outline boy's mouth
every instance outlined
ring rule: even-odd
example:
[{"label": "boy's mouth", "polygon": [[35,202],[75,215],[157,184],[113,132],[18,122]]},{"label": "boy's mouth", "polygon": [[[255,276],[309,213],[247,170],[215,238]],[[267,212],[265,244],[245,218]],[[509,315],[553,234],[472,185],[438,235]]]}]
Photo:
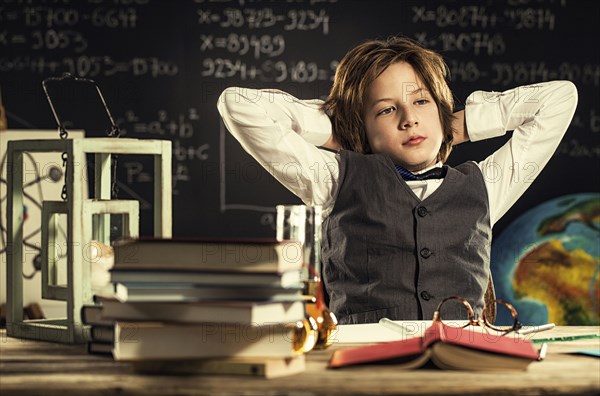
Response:
[{"label": "boy's mouth", "polygon": [[402,144],[404,145],[413,146],[422,143],[426,138],[422,136],[418,135],[413,135],[407,140]]}]

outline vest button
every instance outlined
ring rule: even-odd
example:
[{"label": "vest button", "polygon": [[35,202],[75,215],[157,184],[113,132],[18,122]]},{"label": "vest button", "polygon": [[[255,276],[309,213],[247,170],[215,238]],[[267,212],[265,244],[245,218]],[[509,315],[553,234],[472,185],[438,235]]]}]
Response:
[{"label": "vest button", "polygon": [[424,248],[420,250],[420,255],[424,258],[429,258],[432,254],[432,253],[428,248]]},{"label": "vest button", "polygon": [[428,213],[427,209],[424,207],[422,206],[417,208],[417,214],[421,217],[425,217]]},{"label": "vest button", "polygon": [[431,295],[426,291],[422,291],[420,294],[423,300],[428,301],[432,298],[434,297]]}]

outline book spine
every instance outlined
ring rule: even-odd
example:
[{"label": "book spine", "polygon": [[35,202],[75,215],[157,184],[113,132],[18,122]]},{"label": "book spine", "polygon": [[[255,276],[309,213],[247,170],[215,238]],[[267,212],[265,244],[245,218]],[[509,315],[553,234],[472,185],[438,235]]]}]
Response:
[{"label": "book spine", "polygon": [[231,325],[208,323],[193,325],[178,325],[169,323],[117,322],[115,336],[115,359],[120,360],[134,360],[176,358],[243,357],[290,357],[300,355],[295,349],[294,341],[295,327],[291,325],[287,326],[261,326]]}]

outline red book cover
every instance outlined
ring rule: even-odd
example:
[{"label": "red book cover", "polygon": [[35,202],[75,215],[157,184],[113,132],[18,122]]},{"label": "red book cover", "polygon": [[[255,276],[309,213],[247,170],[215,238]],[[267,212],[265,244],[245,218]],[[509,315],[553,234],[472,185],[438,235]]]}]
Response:
[{"label": "red book cover", "polygon": [[445,326],[441,323],[436,323],[426,330],[423,340],[424,347],[427,347],[436,342],[442,342],[446,344],[451,344],[471,349],[479,350],[485,352],[524,358],[534,360],[538,360],[538,353],[534,348],[530,341],[511,334],[504,335],[482,332],[484,333],[469,330],[465,328]]},{"label": "red book cover", "polygon": [[[477,352],[481,358],[487,357],[490,367],[499,362],[503,367],[517,361],[518,368],[522,368],[532,361],[538,360],[538,353],[529,341],[509,335],[504,336],[488,333],[482,333],[463,328],[457,328],[446,326],[441,323],[434,323],[425,333],[422,337],[339,350],[334,352],[329,363],[329,368],[336,368],[359,364],[380,363],[396,364],[403,365],[407,368],[415,368],[423,365],[432,358],[436,362],[435,354],[446,355],[456,352],[456,348],[431,348],[436,344],[443,344],[456,346],[468,351],[472,355]],[[464,362],[463,366],[455,368],[470,368],[473,362]]]}]

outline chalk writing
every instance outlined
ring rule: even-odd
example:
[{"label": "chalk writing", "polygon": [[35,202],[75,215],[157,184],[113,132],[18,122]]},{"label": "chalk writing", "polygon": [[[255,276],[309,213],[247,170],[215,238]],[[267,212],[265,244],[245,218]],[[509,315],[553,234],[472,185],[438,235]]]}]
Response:
[{"label": "chalk writing", "polygon": [[497,23],[497,15],[489,12],[485,6],[461,6],[455,9],[449,8],[444,4],[433,9],[429,9],[425,6],[416,6],[412,7],[413,14],[412,23],[433,22],[438,27],[447,27],[451,26],[468,27],[479,27],[484,28],[491,27],[495,27]]},{"label": "chalk writing", "polygon": [[427,31],[415,32],[415,38],[420,42],[429,47],[439,48],[443,51],[456,51],[466,53],[471,53],[475,55],[496,55],[505,53],[507,47],[503,35],[499,33],[479,32],[470,32],[460,33],[444,32],[435,36],[431,36]]},{"label": "chalk writing", "polygon": [[580,142],[578,139],[566,139],[562,141],[557,150],[557,154],[565,155],[576,158],[600,158],[600,145],[591,145]]},{"label": "chalk writing", "polygon": [[[51,6],[23,7],[21,11],[23,18],[24,25],[28,27],[45,27],[49,28],[69,26],[74,27],[84,22],[89,23],[94,27],[103,28],[111,28],[134,29],[137,25],[138,18],[136,9],[132,7],[122,8],[100,7],[95,8],[90,12],[82,12],[75,8],[66,8]],[[14,13],[10,15],[14,18]]]},{"label": "chalk writing", "polygon": [[531,29],[551,31],[555,29],[556,23],[556,15],[550,8],[539,8],[529,7],[509,8],[500,13],[489,10],[487,7],[479,5],[458,6],[454,8],[446,5],[442,5],[432,8],[422,5],[412,7],[413,16],[412,23],[431,23],[440,28],[456,27],[467,28],[483,28],[496,27],[501,25],[510,27],[519,30]]},{"label": "chalk writing", "polygon": [[231,33],[225,37],[216,37],[212,35],[201,35],[201,42],[200,50],[204,52],[216,49],[225,49],[229,52],[242,56],[251,53],[255,59],[259,59],[263,55],[270,57],[275,57],[281,55],[285,50],[285,38],[281,35],[274,35],[276,36],[264,35],[260,36]]},{"label": "chalk writing", "polygon": [[315,62],[296,61],[298,62],[272,61],[269,60],[258,64],[244,62],[239,59],[214,58],[205,58],[202,63],[201,76],[219,79],[233,78],[237,78],[241,80],[258,80],[264,82],[282,82],[289,81],[299,83],[305,83],[319,81],[330,81],[333,79],[337,65],[337,61],[332,61],[325,67],[321,67]]},{"label": "chalk writing", "polygon": [[269,28],[277,26],[281,27],[286,31],[292,31],[296,30],[303,31],[315,30],[320,29],[323,35],[327,35],[330,29],[329,22],[329,16],[325,10],[316,11],[311,9],[306,10],[302,9],[293,9],[281,14],[277,14],[273,9],[269,8],[254,9],[254,8],[227,8],[221,11],[216,11],[209,9],[197,9],[198,24],[203,25],[216,25],[222,28],[237,29],[245,28],[252,29]]},{"label": "chalk writing", "polygon": [[[209,143],[198,142],[195,138],[196,129],[200,128],[200,116],[197,108],[189,108],[185,111],[172,116],[167,110],[161,109],[156,112],[155,117],[149,120],[141,119],[134,110],[127,110],[122,117],[117,117],[117,122],[120,126],[122,136],[158,139],[169,139],[173,141],[172,151],[173,159],[173,187],[191,181],[189,168],[191,163],[195,161],[205,161],[209,159],[210,147]],[[128,183],[148,183],[152,180],[145,176],[150,173],[144,170],[144,163],[135,161],[125,162],[126,172]],[[173,194],[177,195],[179,190],[174,190]]]},{"label": "chalk writing", "polygon": [[491,80],[493,84],[511,85],[537,81],[544,81],[558,79],[562,79],[591,85],[598,86],[600,82],[600,64],[575,64],[568,62],[562,62],[556,67],[550,67],[543,61],[535,62],[496,62],[492,63],[492,69]]},{"label": "chalk writing", "polygon": [[515,29],[536,29],[540,30],[545,29],[552,31],[555,27],[556,21],[556,17],[551,10],[542,8],[518,8],[516,9],[509,9],[505,10],[504,14],[514,25]]},{"label": "chalk writing", "polygon": [[7,57],[0,57],[0,71],[7,72],[23,72],[40,74],[53,73],[61,74],[67,72],[82,77],[112,76],[119,74],[129,74],[134,77],[149,76],[155,78],[166,76],[171,78],[179,73],[179,66],[171,61],[154,57],[145,58],[137,57],[127,60],[117,60],[109,56],[83,56],[58,58],[42,56],[19,56],[11,58]]}]

